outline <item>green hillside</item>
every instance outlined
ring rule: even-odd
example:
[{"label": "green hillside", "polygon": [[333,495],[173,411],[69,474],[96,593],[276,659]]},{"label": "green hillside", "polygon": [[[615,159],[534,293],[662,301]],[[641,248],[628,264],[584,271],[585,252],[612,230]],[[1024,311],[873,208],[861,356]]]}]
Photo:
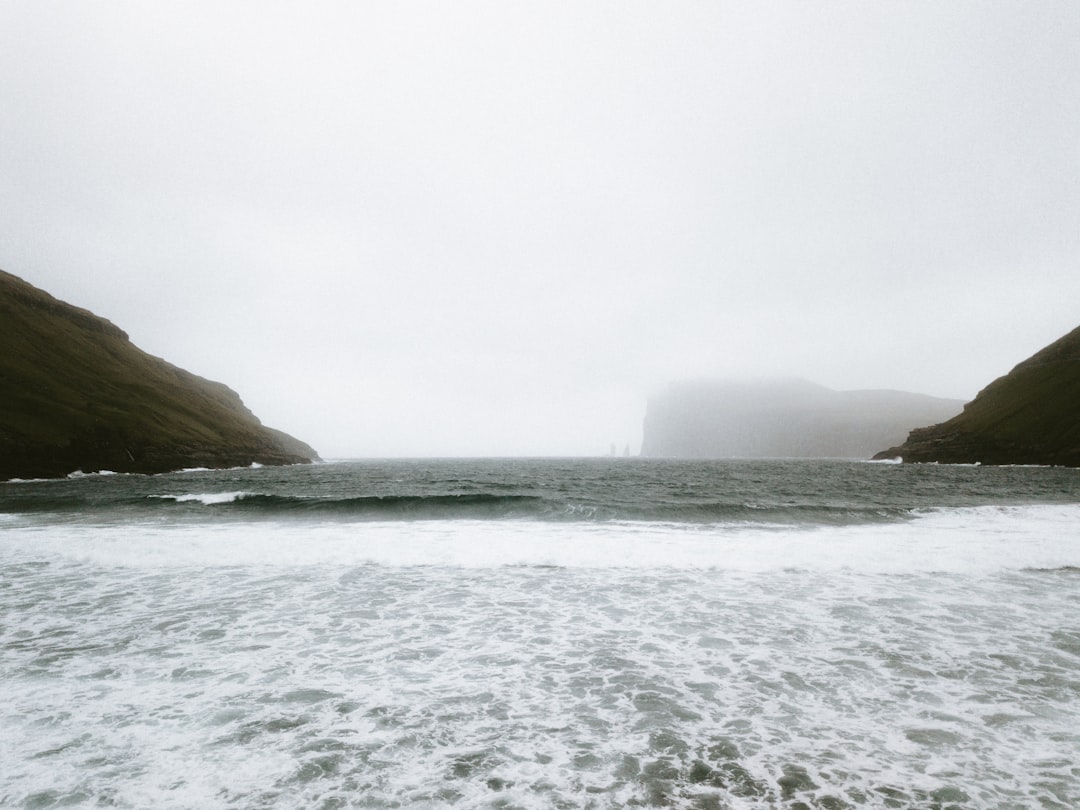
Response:
[{"label": "green hillside", "polygon": [[68,305],[10,274],[0,271],[0,480],[15,477],[54,477],[78,470],[150,473],[195,466],[217,467],[308,462],[318,457],[312,448],[280,432],[264,427],[234,392],[222,384],[206,380],[137,349],[120,328],[86,310]]},{"label": "green hillside", "polygon": [[1018,365],[1007,375],[996,380],[981,391],[959,415],[943,423],[912,431],[905,443],[877,454],[876,458],[899,457],[910,462],[1009,464],[1041,464],[1080,466],[1080,328],[1077,328]]}]

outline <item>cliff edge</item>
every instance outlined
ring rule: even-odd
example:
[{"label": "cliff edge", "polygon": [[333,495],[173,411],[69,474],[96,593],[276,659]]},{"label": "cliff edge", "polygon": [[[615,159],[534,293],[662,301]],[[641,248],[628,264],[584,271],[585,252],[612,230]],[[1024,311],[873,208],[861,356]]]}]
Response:
[{"label": "cliff edge", "polygon": [[130,342],[127,334],[107,320],[57,299],[13,275],[0,270],[0,479],[62,476],[77,470],[153,473],[192,467],[221,467],[307,463],[319,458],[313,448],[286,434],[263,426],[228,386],[202,378],[145,353]]},{"label": "cliff edge", "polygon": [[1040,351],[985,387],[957,416],[943,423],[913,430],[903,444],[877,453],[874,458],[901,458],[906,462],[977,463],[998,465],[1025,464],[1080,466],[1080,327]]}]

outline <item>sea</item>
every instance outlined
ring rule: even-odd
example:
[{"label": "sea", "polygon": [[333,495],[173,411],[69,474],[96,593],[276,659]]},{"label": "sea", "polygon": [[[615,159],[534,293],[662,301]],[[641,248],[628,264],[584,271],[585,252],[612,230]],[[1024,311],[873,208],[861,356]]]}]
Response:
[{"label": "sea", "polygon": [[606,458],[344,461],[302,466],[186,471],[156,476],[96,474],[0,484],[0,806],[16,808],[792,808],[1080,808],[1080,469],[917,465],[822,460],[712,461]]}]

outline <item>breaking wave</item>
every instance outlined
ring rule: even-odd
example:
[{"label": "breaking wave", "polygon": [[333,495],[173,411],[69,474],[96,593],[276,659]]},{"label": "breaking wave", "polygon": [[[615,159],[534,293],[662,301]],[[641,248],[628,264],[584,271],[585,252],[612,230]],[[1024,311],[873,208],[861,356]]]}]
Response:
[{"label": "breaking wave", "polygon": [[379,495],[336,498],[266,494],[247,492],[222,492],[147,496],[150,503],[165,501],[176,505],[213,507],[216,512],[236,512],[251,517],[282,517],[303,515],[330,518],[391,520],[396,519],[530,519],[564,521],[645,521],[793,526],[838,525],[893,522],[912,518],[912,509],[804,504],[774,505],[748,503],[642,504],[553,499],[535,495],[511,495],[487,492],[431,495]]}]

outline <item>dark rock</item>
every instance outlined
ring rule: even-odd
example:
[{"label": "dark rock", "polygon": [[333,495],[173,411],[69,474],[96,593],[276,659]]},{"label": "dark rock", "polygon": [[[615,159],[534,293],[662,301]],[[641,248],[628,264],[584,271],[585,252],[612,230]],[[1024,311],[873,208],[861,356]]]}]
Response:
[{"label": "dark rock", "polygon": [[224,467],[305,463],[318,459],[315,451],[297,439],[262,425],[234,392],[223,384],[206,380],[141,351],[129,341],[127,334],[103,318],[58,300],[11,274],[0,273],[0,479],[62,476],[77,470],[153,473],[191,467]]}]

